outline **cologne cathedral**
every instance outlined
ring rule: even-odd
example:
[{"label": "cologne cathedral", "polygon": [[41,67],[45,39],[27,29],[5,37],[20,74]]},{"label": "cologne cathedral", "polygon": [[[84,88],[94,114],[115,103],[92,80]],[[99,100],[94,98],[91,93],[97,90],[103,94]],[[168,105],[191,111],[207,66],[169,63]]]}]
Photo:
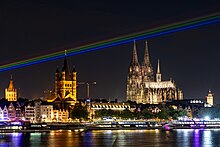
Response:
[{"label": "cologne cathedral", "polygon": [[138,103],[149,104],[156,104],[172,100],[181,100],[183,99],[183,95],[182,91],[176,88],[176,84],[171,80],[165,81],[162,80],[162,76],[160,70],[160,64],[158,59],[157,73],[154,77],[153,68],[151,64],[148,49],[147,40],[145,50],[144,57],[143,61],[141,65],[139,64],[135,41],[134,44],[133,53],[132,58],[129,69],[127,79],[127,100],[134,101]]}]

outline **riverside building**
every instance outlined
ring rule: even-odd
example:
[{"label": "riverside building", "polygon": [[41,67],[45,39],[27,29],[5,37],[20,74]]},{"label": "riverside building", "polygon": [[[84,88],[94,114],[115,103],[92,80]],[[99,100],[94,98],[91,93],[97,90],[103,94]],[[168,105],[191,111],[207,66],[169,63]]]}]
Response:
[{"label": "riverside building", "polygon": [[207,107],[212,107],[214,103],[213,102],[214,96],[212,92],[211,91],[210,89],[208,92],[208,95],[206,97]]},{"label": "riverside building", "polygon": [[147,41],[146,40],[146,45],[145,49],[144,58],[142,64],[139,64],[135,41],[134,44],[133,53],[127,77],[127,98],[125,99],[132,101],[136,101],[137,103],[150,104],[157,104],[163,102],[165,102],[171,100],[182,100],[183,98],[183,92],[177,88],[175,83],[171,80],[166,80],[166,81],[162,79],[162,75],[160,69],[160,63],[158,59],[157,71],[156,75],[154,75],[153,68],[150,62],[150,58],[149,53]]},{"label": "riverside building", "polygon": [[17,89],[14,88],[14,86],[12,76],[11,77],[8,88],[5,89],[5,98],[9,101],[17,101]]}]

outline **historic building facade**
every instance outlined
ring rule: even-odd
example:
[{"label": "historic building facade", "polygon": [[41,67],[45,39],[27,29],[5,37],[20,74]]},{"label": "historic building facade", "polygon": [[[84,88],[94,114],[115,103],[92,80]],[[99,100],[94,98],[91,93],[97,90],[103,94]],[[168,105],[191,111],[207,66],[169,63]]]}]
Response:
[{"label": "historic building facade", "polygon": [[162,79],[162,75],[160,71],[160,64],[158,59],[158,63],[156,77],[155,75],[156,79],[154,77],[153,68],[150,62],[150,60],[147,42],[146,40],[146,45],[145,50],[144,57],[143,61],[141,65],[139,64],[135,41],[134,44],[133,53],[127,77],[127,98],[125,99],[132,101],[136,101],[137,103],[152,104],[156,104],[170,100],[181,100],[183,99],[183,95],[182,91],[176,88],[176,84],[172,81],[171,80],[167,81],[163,81]]},{"label": "historic building facade", "polygon": [[70,72],[69,67],[68,65],[66,56],[65,55],[64,64],[61,72],[60,73],[58,67],[56,71],[55,86],[55,95],[56,99],[58,97],[62,99],[68,98],[72,98],[75,102],[77,100],[76,95],[76,71],[74,66],[73,69],[71,73]]},{"label": "historic building facade", "polygon": [[8,88],[5,89],[5,98],[9,101],[17,101],[17,89],[14,88],[14,86],[12,76],[11,77]]},{"label": "historic building facade", "polygon": [[52,91],[49,96],[45,98],[48,102],[53,102],[59,99],[59,101],[77,101],[77,97],[76,95],[77,91],[76,86],[77,88],[76,81],[77,83],[76,78],[77,74],[74,66],[72,72],[70,72],[67,60],[67,58],[65,55],[64,62],[63,66],[60,72],[58,68],[57,67],[55,74],[55,87],[54,94]]},{"label": "historic building facade", "polygon": [[213,101],[214,97],[214,96],[212,92],[211,91],[210,89],[208,92],[208,95],[206,97],[206,101],[209,107],[212,107],[214,103],[214,99]]},{"label": "historic building facade", "polygon": [[[71,72],[70,71],[69,66],[67,60],[67,56],[65,55],[63,66],[60,72],[58,68],[57,67],[55,74],[55,88],[54,92],[50,92],[50,93],[49,97],[45,98],[48,101],[46,102],[51,102],[53,105],[53,109],[63,113],[63,111],[67,112],[65,111],[71,112],[71,111],[74,106],[78,101],[77,100],[77,73],[75,69],[75,67],[74,66]],[[66,116],[66,113],[65,114]]]}]

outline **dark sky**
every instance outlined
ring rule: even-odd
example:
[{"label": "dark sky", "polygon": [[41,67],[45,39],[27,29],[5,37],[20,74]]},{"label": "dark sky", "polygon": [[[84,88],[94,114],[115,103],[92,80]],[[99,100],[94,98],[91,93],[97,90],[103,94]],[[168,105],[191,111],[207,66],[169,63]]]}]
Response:
[{"label": "dark sky", "polygon": [[[119,2],[109,1],[92,1],[88,2],[62,1],[41,1],[33,2],[29,1],[9,2],[0,2],[0,47],[1,51],[0,58],[0,65],[59,51],[93,42],[128,34],[151,28],[217,12],[220,10],[220,1],[207,1],[207,3],[201,1],[186,2],[188,1],[149,1],[123,1]],[[204,99],[209,89],[213,91],[215,95],[215,102],[220,103],[220,36],[220,23],[194,29],[154,38],[148,40],[151,62],[156,72],[157,59],[160,58],[162,77],[165,81],[171,77],[176,81],[177,86],[183,90],[185,98],[197,98]],[[126,95],[126,83],[127,73],[132,54],[133,44],[128,44],[74,56],[68,58],[69,66],[75,65],[78,73],[77,81],[96,81],[97,85],[91,86],[91,98],[103,98],[125,100]],[[16,69],[0,73],[0,97],[4,97],[4,90],[8,85],[11,73],[13,75],[15,86],[19,90],[22,97],[35,98],[42,96],[45,89],[54,89],[54,78],[56,67],[62,68],[63,59],[53,61]],[[145,43],[138,40],[137,45],[139,61],[142,62]],[[78,92],[80,98],[85,97],[86,87],[81,85]]]}]

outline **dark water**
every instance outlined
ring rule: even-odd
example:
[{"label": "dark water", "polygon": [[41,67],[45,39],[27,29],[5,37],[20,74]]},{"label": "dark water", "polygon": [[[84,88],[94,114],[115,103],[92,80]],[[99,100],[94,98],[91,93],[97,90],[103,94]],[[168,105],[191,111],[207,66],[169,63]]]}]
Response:
[{"label": "dark water", "polygon": [[23,146],[27,147],[30,146],[42,147],[47,146],[55,147],[78,146],[84,146],[88,147],[93,146],[101,146],[99,147],[106,146],[134,146],[138,147],[143,146],[157,146],[170,147],[174,146],[187,147],[198,147],[202,146],[206,147],[213,146],[213,147],[220,146],[220,130],[212,129],[205,130],[199,129],[181,129],[177,130],[170,131],[150,130],[106,130],[82,132],[68,131],[52,131],[49,133],[0,133],[0,146],[12,146],[16,147]]}]

